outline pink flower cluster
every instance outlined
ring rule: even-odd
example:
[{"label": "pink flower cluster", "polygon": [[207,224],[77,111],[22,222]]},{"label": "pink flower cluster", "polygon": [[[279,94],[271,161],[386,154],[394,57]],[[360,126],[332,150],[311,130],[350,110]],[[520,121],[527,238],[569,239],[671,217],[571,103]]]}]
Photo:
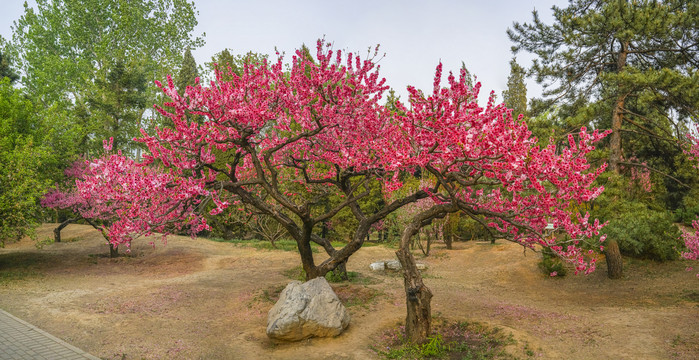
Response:
[{"label": "pink flower cluster", "polygon": [[[396,117],[402,130],[391,135],[393,160],[404,168],[425,168],[439,185],[440,193],[431,194],[434,203],[454,203],[468,215],[484,218],[489,226],[508,236],[512,240],[526,246],[539,245],[549,247],[562,257],[574,263],[577,271],[589,272],[595,269],[594,259],[587,261],[580,247],[581,241],[597,236],[603,225],[596,220],[589,219],[589,214],[578,214],[571,211],[571,207],[594,200],[604,189],[591,185],[607,165],[591,170],[585,156],[594,149],[593,144],[609,133],[583,129],[575,136],[569,135],[569,146],[560,150],[552,143],[542,149],[538,147],[525,123],[512,118],[511,113],[504,105],[494,105],[492,96],[486,108],[481,108],[476,102],[480,86],[469,87],[464,70],[458,80],[450,73],[447,87],[439,87],[442,72],[441,65],[436,70],[434,92],[427,98],[419,91],[410,87],[410,108],[398,104],[406,115]],[[544,236],[544,229],[550,222],[558,230],[566,233],[571,240],[564,246]]]}]

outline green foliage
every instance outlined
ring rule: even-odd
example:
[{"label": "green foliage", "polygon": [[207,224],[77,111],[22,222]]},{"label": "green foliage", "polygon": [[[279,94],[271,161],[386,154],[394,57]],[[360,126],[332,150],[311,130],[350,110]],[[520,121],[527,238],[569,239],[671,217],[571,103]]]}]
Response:
[{"label": "green foliage", "polygon": [[36,143],[40,136],[40,124],[33,112],[33,104],[23,96],[21,92],[10,85],[10,79],[6,77],[0,80],[0,246],[4,245],[5,241],[16,241],[27,235],[33,235],[33,229],[38,225],[41,212],[38,202],[39,198],[43,195],[50,182],[43,169],[50,158],[50,151]]},{"label": "green foliage", "polygon": [[507,32],[513,43],[513,52],[524,51],[534,54],[535,58],[529,71],[544,88],[543,99],[532,100],[531,112],[535,116],[553,111],[555,116],[546,116],[533,123],[532,130],[542,143],[554,129],[556,144],[565,144],[567,135],[582,126],[614,130],[602,145],[609,151],[597,153],[607,157],[612,171],[622,172],[619,167],[644,165],[654,170],[654,185],[661,187],[656,200],[664,202],[663,207],[673,209],[680,207],[688,189],[696,184],[697,174],[686,167],[686,157],[678,146],[699,116],[699,54],[696,50],[696,36],[699,32],[699,3],[691,0],[654,1],[650,0],[621,1],[572,0],[564,7],[553,7],[553,24],[544,24],[535,10],[531,23],[517,23]]},{"label": "green foliage", "polygon": [[562,261],[548,248],[544,248],[542,251],[542,260],[538,263],[539,267],[545,275],[562,277],[567,275],[567,269]]},{"label": "green foliage", "polygon": [[675,210],[675,221],[683,224],[687,226],[691,226],[693,221],[699,217],[699,188],[693,187],[688,193],[682,200],[682,204],[679,208]]},{"label": "green foliage", "polygon": [[[383,334],[376,345],[371,347],[382,359],[438,359],[442,358],[455,359],[510,359],[516,358],[505,351],[505,347],[516,343],[512,336],[506,334],[499,328],[491,328],[482,324],[473,322],[459,322],[451,323],[437,320],[434,332],[425,344],[406,343],[404,337],[402,329],[391,329]],[[533,353],[525,356],[532,357]]]},{"label": "green foliage", "polygon": [[444,356],[449,351],[449,347],[444,343],[441,334],[437,334],[427,339],[429,341],[420,347],[420,354],[424,357],[428,357],[439,358]]},{"label": "green foliage", "polygon": [[213,72],[217,70],[221,71],[221,76],[224,81],[230,81],[231,77],[228,73],[228,67],[232,73],[239,76],[243,74],[243,69],[246,64],[252,64],[261,63],[267,59],[269,55],[251,52],[251,51],[245,54],[237,54],[233,55],[229,49],[225,49],[214,55],[211,62],[206,64],[210,71]]},{"label": "green foliage", "polygon": [[90,125],[94,126],[94,130],[90,131],[99,139],[113,138],[113,148],[118,149],[131,149],[136,144],[130,140],[139,135],[139,130],[142,126],[141,119],[146,107],[146,77],[141,68],[136,64],[125,65],[120,58],[109,70],[106,80],[96,79],[96,92],[88,97],[88,103],[90,107]]},{"label": "green foliage", "polygon": [[608,173],[598,178],[605,187],[605,191],[595,200],[590,215],[604,221],[610,222],[602,231],[608,235],[608,238],[616,240],[622,254],[634,257],[664,261],[677,259],[682,243],[679,230],[673,222],[673,214],[665,210],[663,205],[652,193],[648,193],[638,188],[638,184],[623,176]]},{"label": "green foliage", "polygon": [[671,214],[665,211],[658,211],[649,209],[641,203],[629,203],[619,207],[619,217],[614,219],[605,227],[605,231],[609,237],[617,240],[622,254],[640,258],[645,258],[660,261],[676,260],[679,256],[679,250],[683,245],[680,236],[680,231],[674,223]]},{"label": "green foliage", "polygon": [[513,110],[512,117],[517,118],[521,113],[526,119],[527,115],[527,95],[526,97],[527,90],[524,80],[526,73],[525,69],[518,64],[514,57],[510,62],[510,75],[508,76],[507,89],[503,91],[503,100],[508,108]]},{"label": "green foliage", "polygon": [[183,56],[183,61],[180,70],[176,79],[176,87],[180,93],[184,93],[187,86],[194,86],[195,82],[195,79],[199,76],[196,62],[191,52],[191,48],[187,48]]},{"label": "green foliage", "polygon": [[[9,78],[11,83],[15,81],[19,78],[19,75],[15,72],[13,70],[10,66],[10,62],[8,61],[7,56],[4,56],[0,48],[0,81],[5,77]],[[0,42],[2,42],[5,40],[0,37]]]},{"label": "green foliage", "polygon": [[[4,47],[23,74],[22,85],[43,110],[54,107],[63,114],[58,122],[50,124],[62,131],[67,126],[74,133],[80,132],[77,153],[85,153],[99,148],[105,135],[130,137],[134,133],[126,129],[143,126],[146,117],[152,118],[151,105],[158,102],[162,92],[152,84],[154,80],[161,80],[182,62],[182,48],[202,46],[202,38],[192,38],[191,34],[197,23],[194,5],[190,1],[170,0],[140,1],[102,0],[37,0],[34,7],[25,4],[24,14],[14,24],[12,41]],[[119,73],[119,62],[125,67],[124,73],[149,86],[138,89],[137,95],[145,98],[134,103],[122,98],[124,91],[115,91],[116,80],[110,77]],[[115,105],[122,116],[118,118],[119,125],[117,129],[113,126],[116,118],[113,114],[106,116]],[[138,116],[128,127],[123,116],[126,112]],[[118,75],[118,79],[130,78]],[[66,159],[71,154],[63,154]]]}]

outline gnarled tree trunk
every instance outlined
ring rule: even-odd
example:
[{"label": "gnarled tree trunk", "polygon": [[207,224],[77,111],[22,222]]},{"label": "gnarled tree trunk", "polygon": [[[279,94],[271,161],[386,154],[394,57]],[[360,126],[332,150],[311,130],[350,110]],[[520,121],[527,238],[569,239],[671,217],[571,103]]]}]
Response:
[{"label": "gnarled tree trunk", "polygon": [[60,232],[68,225],[73,222],[77,220],[78,219],[73,218],[69,218],[61,223],[59,226],[54,229],[54,238],[55,242],[61,242],[61,237]]},{"label": "gnarled tree trunk", "polygon": [[110,241],[109,245],[110,251],[110,258],[114,258],[118,257],[118,247],[117,247],[113,244]]},{"label": "gnarled tree trunk", "polygon": [[608,270],[607,271],[608,277],[611,279],[620,279],[623,275],[623,260],[619,248],[618,243],[613,239],[608,239],[605,244],[605,248],[604,253]]},{"label": "gnarled tree trunk", "polygon": [[405,230],[402,236],[400,249],[396,253],[402,267],[406,297],[406,304],[407,310],[405,330],[406,332],[406,339],[410,342],[419,344],[425,342],[430,335],[431,327],[431,308],[430,304],[432,296],[430,289],[425,286],[420,273],[417,267],[413,256],[410,251],[410,239],[420,228],[419,224],[411,223]]}]

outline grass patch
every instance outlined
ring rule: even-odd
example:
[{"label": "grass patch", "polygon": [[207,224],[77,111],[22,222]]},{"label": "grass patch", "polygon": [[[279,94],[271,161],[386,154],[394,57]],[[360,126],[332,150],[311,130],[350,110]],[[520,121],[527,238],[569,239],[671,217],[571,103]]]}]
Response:
[{"label": "grass patch", "polygon": [[300,281],[305,282],[305,272],[302,267],[303,266],[298,266],[282,271],[282,275],[292,280],[296,280]]},{"label": "grass patch", "polygon": [[[506,347],[517,343],[510,334],[506,334],[499,328],[494,328],[475,322],[448,322],[437,319],[433,321],[433,333],[425,344],[416,344],[405,342],[404,326],[391,329],[382,334],[377,344],[371,347],[381,358],[386,359],[513,359],[517,358],[506,351]],[[524,354],[527,358],[534,356],[533,350]]]},{"label": "grass patch", "polygon": [[7,285],[13,282],[39,277],[43,275],[37,268],[43,263],[46,262],[46,256],[42,255],[27,253],[10,253],[6,254],[0,255],[0,285]]},{"label": "grass patch", "polygon": [[381,291],[365,286],[353,285],[347,284],[345,285],[336,285],[332,286],[334,291],[342,303],[347,307],[360,307],[368,309],[370,304],[374,304],[379,296],[383,294]]},{"label": "grass patch", "polygon": [[280,293],[285,289],[286,285],[275,285],[263,290],[262,293],[255,297],[254,301],[255,300],[275,304],[279,299]]},{"label": "grass patch", "polygon": [[26,279],[40,277],[42,274],[39,272],[32,270],[4,270],[0,272],[0,286],[9,284],[13,282],[21,281]]}]

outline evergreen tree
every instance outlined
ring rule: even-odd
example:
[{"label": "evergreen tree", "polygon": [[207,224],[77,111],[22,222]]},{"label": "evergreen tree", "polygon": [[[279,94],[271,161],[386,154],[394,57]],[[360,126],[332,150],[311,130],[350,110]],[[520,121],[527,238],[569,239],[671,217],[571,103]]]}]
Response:
[{"label": "evergreen tree", "polygon": [[214,55],[211,62],[207,64],[208,68],[213,72],[217,70],[221,71],[221,75],[224,81],[229,81],[230,77],[228,73],[228,67],[232,73],[238,75],[242,75],[245,64],[250,64],[261,63],[267,59],[269,55],[257,53],[250,51],[245,54],[239,54],[233,55],[228,48]]},{"label": "evergreen tree", "polygon": [[507,107],[513,110],[513,117],[517,118],[521,114],[527,117],[527,89],[524,80],[526,74],[525,69],[518,64],[515,58],[510,61],[510,75],[508,76],[507,89],[502,92],[503,100]]},{"label": "evergreen tree", "polygon": [[[512,29],[508,29],[508,36],[514,42],[513,53],[523,50],[536,55],[531,70],[537,81],[544,86],[544,98],[533,101],[535,114],[556,104],[556,113],[566,119],[561,123],[569,129],[585,125],[601,128],[610,128],[614,131],[609,137],[607,159],[613,173],[619,174],[624,166],[641,166],[666,175],[662,180],[671,194],[684,179],[677,179],[683,156],[676,140],[683,138],[690,121],[699,117],[699,3],[691,0],[670,0],[661,2],[649,0],[627,1],[571,0],[566,8],[553,7],[554,25],[544,24],[534,10],[532,23],[515,23]],[[621,259],[616,241],[611,238],[605,248],[610,278],[621,278]],[[678,202],[671,196],[667,196],[665,201]],[[640,160],[629,161],[634,156]]]},{"label": "evergreen tree", "polygon": [[0,53],[0,80],[5,77],[9,78],[9,79],[11,83],[15,81],[19,78],[19,75],[15,73],[11,67],[6,55],[5,57],[1,50]]},{"label": "evergreen tree", "polygon": [[689,0],[673,0],[661,2],[649,0],[625,1],[572,0],[567,8],[553,7],[554,25],[542,23],[537,12],[533,11],[533,23],[515,23],[513,29],[508,29],[508,35],[514,43],[513,52],[524,50],[537,56],[531,70],[538,82],[544,85],[544,98],[550,103],[559,101],[572,109],[568,113],[572,116],[585,112],[592,125],[611,128],[613,132],[609,142],[609,163],[612,170],[618,173],[623,158],[622,139],[624,135],[672,139],[682,136],[684,129],[681,125],[698,116],[699,92],[699,3]]},{"label": "evergreen tree", "polygon": [[178,92],[183,93],[187,86],[192,86],[195,84],[195,80],[199,75],[196,62],[191,52],[191,48],[187,48],[183,56],[183,61],[179,73],[177,77],[176,85]]},{"label": "evergreen tree", "polygon": [[143,71],[137,66],[126,66],[123,61],[118,60],[108,73],[106,80],[96,80],[97,92],[88,98],[88,102],[92,111],[92,116],[101,120],[90,122],[96,126],[94,132],[99,139],[113,138],[113,145],[115,149],[130,149],[136,144],[130,141],[139,134],[139,130],[142,126],[141,119],[146,107],[146,79]]}]

